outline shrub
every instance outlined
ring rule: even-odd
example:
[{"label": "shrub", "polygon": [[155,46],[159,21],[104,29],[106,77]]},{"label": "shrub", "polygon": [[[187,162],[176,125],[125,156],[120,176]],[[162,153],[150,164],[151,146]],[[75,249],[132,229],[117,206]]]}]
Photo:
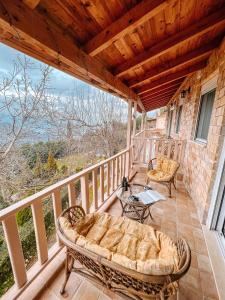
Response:
[{"label": "shrub", "polygon": [[56,160],[55,160],[53,155],[51,151],[50,153],[49,151],[48,158],[46,166],[46,171],[49,173],[54,174],[57,170],[58,169],[57,165]]},{"label": "shrub", "polygon": [[17,211],[16,218],[16,219],[18,226],[22,226],[24,224],[32,218],[32,212],[30,207],[27,207],[22,210],[18,212]]}]

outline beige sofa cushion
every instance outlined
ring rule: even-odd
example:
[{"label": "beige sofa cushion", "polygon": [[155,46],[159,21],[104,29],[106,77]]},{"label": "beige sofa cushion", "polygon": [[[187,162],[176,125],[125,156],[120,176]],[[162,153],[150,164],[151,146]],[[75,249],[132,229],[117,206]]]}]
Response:
[{"label": "beige sofa cushion", "polygon": [[150,226],[136,222],[125,217],[113,217],[106,213],[94,213],[86,216],[76,224],[74,228],[68,225],[64,218],[60,218],[60,224],[64,231],[67,237],[78,245],[87,249],[101,256],[119,264],[127,268],[132,269],[141,273],[155,275],[164,275],[174,273],[178,268],[178,259],[177,248],[171,239],[161,232],[157,231]]}]

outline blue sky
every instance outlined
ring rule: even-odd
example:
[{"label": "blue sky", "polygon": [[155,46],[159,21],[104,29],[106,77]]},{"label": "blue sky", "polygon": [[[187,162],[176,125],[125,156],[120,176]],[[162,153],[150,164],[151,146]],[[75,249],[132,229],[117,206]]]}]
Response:
[{"label": "blue sky", "polygon": [[[92,89],[97,89],[67,74],[56,69],[53,69],[51,84],[51,87],[55,94],[66,95],[70,93],[73,89],[74,86],[78,87],[80,86],[83,88],[88,87]],[[13,61],[15,61],[19,55],[23,56],[24,54],[20,52],[1,43],[0,44],[0,74],[2,73],[6,73],[12,70],[13,65]],[[30,75],[32,79],[38,78],[39,75],[38,70],[34,69]],[[38,65],[39,64],[44,64],[39,61],[30,57],[30,60],[34,63]],[[147,114],[149,115],[147,116],[153,116],[155,112],[151,112]],[[124,100],[119,100],[122,101]]]},{"label": "blue sky", "polygon": [[[65,92],[69,92],[67,91],[72,90],[74,85],[80,85],[84,87],[88,85],[87,84],[71,76],[56,69],[53,69],[51,86],[55,91],[60,93]],[[19,55],[23,57],[24,54],[20,52],[1,43],[0,44],[0,73],[6,73],[11,70],[12,70],[13,63]],[[38,71],[34,70],[33,71],[31,75],[32,79],[34,79],[39,76],[39,75]],[[30,60],[37,65],[42,63],[39,61],[30,57]]]}]

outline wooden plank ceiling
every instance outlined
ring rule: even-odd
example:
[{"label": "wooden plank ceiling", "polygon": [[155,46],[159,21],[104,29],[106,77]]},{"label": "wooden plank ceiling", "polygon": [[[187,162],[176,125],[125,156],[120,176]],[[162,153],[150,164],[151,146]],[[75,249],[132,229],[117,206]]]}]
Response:
[{"label": "wooden plank ceiling", "polygon": [[53,1],[45,0],[0,0],[0,40],[4,43],[92,84],[123,98],[138,101],[138,109],[148,111],[166,105],[188,75],[200,69],[204,68],[211,53],[221,42],[225,33],[225,0],[109,0],[57,0]]}]

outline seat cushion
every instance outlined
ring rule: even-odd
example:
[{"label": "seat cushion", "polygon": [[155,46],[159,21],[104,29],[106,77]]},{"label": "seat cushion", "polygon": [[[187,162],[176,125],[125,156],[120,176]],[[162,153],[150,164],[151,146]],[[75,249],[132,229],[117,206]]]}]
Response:
[{"label": "seat cushion", "polygon": [[170,180],[172,177],[173,176],[169,173],[161,171],[155,170],[151,170],[147,172],[147,175],[150,180],[157,181],[170,181]]},{"label": "seat cushion", "polygon": [[179,166],[179,163],[173,160],[169,159],[165,157],[158,157],[157,159],[156,168],[153,170],[149,170],[147,173],[147,175],[150,180],[157,181],[170,181],[172,177],[173,177]]},{"label": "seat cushion", "polygon": [[62,229],[69,240],[99,255],[125,267],[139,272],[144,274],[159,275],[165,275],[173,273],[178,269],[178,255],[176,246],[170,238],[163,233],[156,230],[148,225],[142,224],[124,217],[119,217],[111,216],[106,213],[93,213],[86,216],[82,219],[73,227],[70,224],[64,217],[60,217],[59,221]]}]

